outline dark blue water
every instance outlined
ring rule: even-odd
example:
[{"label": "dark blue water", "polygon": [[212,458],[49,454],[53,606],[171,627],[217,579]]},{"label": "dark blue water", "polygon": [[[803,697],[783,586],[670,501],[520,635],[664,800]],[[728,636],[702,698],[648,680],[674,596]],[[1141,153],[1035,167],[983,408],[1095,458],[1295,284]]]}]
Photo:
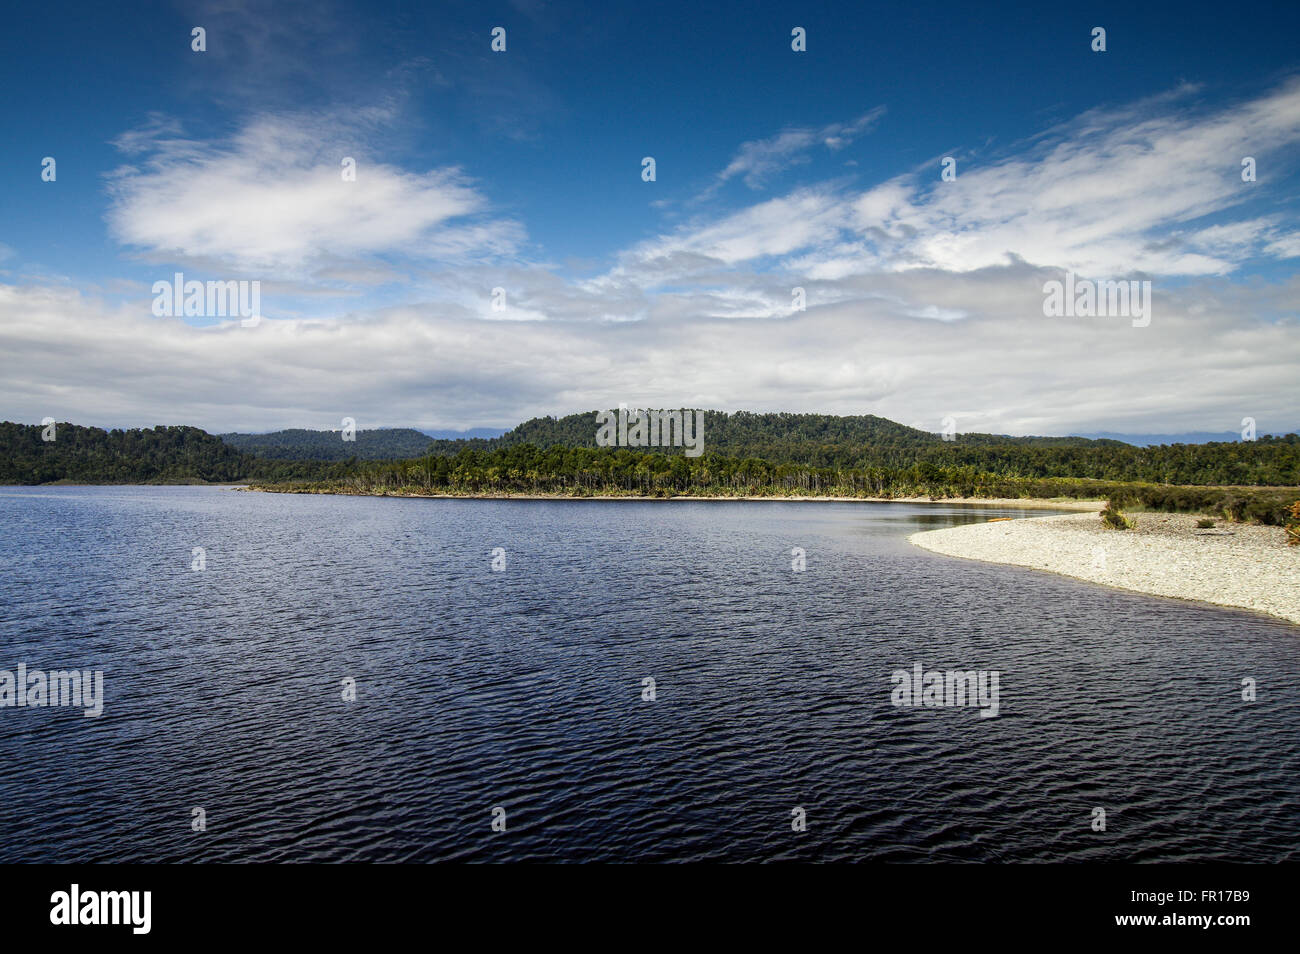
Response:
[{"label": "dark blue water", "polygon": [[[1300,856],[1300,628],[1255,615],[1130,594],[1045,574],[935,556],[906,544],[908,532],[1011,512],[931,506],[755,502],[453,501],[268,495],[213,488],[0,488],[0,668],[103,669],[106,703],[98,720],[68,708],[0,708],[0,861],[723,860],[1280,861]],[[890,673],[919,662],[928,668],[1000,670],[1000,715],[981,719],[974,708],[895,708]],[[1240,680],[1258,680],[1258,701],[1241,701]],[[806,550],[806,572],[791,571],[791,547]],[[491,831],[493,806],[506,809],[506,831]],[[206,570],[192,572],[192,547],[206,548]],[[791,830],[793,807],[806,810],[807,831]],[[357,701],[342,701],[342,679],[356,679]],[[641,701],[643,678],[656,679],[656,701]],[[1093,808],[1106,809],[1107,831],[1092,831]],[[192,809],[205,810],[207,831],[191,831]],[[506,570],[491,570],[493,547],[506,549]]]}]

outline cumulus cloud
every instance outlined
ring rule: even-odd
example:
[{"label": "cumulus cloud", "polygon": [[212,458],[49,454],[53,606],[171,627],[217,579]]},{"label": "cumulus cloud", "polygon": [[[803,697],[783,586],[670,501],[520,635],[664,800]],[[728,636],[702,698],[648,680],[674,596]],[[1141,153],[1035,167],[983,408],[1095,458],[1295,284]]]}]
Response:
[{"label": "cumulus cloud", "polygon": [[[116,170],[108,177],[112,204],[107,217],[113,237],[153,260],[211,265],[273,277],[301,277],[325,259],[361,259],[381,255],[448,260],[512,254],[523,239],[523,227],[513,220],[488,218],[489,202],[458,168],[412,172],[368,158],[360,116],[341,126],[301,117],[260,117],[225,142],[207,143],[184,138],[176,125],[161,119],[117,139],[117,146],[137,161]],[[344,181],[341,163],[346,156],[357,160],[355,181]]]}]

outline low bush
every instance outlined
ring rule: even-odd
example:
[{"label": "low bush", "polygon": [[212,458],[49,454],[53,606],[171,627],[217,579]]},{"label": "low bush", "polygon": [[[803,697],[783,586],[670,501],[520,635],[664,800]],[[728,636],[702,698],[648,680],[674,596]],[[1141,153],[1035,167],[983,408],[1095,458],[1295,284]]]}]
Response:
[{"label": "low bush", "polygon": [[1130,529],[1133,524],[1120,510],[1116,498],[1112,497],[1100,514],[1103,524],[1112,529],[1123,530]]}]

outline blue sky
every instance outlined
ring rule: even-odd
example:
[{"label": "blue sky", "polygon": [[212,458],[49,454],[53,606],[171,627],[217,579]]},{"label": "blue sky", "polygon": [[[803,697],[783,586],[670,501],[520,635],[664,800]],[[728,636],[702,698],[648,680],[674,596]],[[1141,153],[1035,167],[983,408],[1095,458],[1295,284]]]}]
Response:
[{"label": "blue sky", "polygon": [[[117,425],[190,422],[215,430],[332,425],[350,415],[362,426],[505,427],[524,417],[626,403],[880,414],[933,430],[952,415],[961,429],[1015,432],[1229,430],[1251,415],[1265,432],[1300,425],[1295,385],[1300,120],[1300,6],[1277,2],[1231,12],[1211,3],[870,5],[854,4],[234,3],[54,4],[9,11],[0,47],[3,213],[0,235],[1,417]],[[1114,322],[1053,324],[1041,314],[1042,284],[1066,268],[1090,277],[1152,280],[1155,318],[1147,329]],[[264,323],[250,329],[222,317],[160,318],[150,314],[151,284],[178,271],[195,280],[260,280]],[[343,155],[358,159],[357,182],[343,184],[336,170]],[[1239,159],[1257,158],[1258,181],[1240,182]],[[942,157],[957,159],[957,181],[939,182]],[[807,29],[807,52],[790,50],[794,26]],[[807,311],[791,310],[792,286],[807,289]],[[57,181],[41,181],[42,157],[57,159]],[[1106,28],[1106,53],[1090,49],[1092,27]],[[492,27],[506,28],[506,52],[490,50]],[[655,157],[657,181],[642,181],[641,157]],[[207,51],[191,51],[192,27],[206,29]],[[506,311],[491,310],[494,287],[506,289]]]}]

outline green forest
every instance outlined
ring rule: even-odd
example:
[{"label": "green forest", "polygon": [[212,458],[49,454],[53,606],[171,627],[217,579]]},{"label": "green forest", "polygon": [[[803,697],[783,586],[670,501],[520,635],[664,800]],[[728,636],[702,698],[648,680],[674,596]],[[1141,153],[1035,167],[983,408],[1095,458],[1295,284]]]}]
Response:
[{"label": "green forest", "polygon": [[97,484],[150,483],[235,483],[251,479],[274,480],[341,478],[357,470],[356,460],[333,464],[310,461],[274,461],[246,454],[201,429],[184,426],[160,426],[146,429],[110,430],[60,423],[53,425],[52,440],[43,439],[44,427],[0,422],[0,484],[41,484],[59,482]]},{"label": "green forest", "polygon": [[705,412],[704,455],[686,458],[681,448],[595,448],[593,413],[530,420],[499,438],[439,441],[410,430],[360,431],[356,442],[345,442],[334,432],[284,431],[269,435],[229,435],[224,439],[188,426],[112,431],[59,423],[50,442],[39,425],[0,424],[0,483],[252,483],[262,489],[308,492],[688,496],[747,495],[870,496],[1111,497],[1154,508],[1222,513],[1234,518],[1281,522],[1286,507],[1300,495],[1300,436],[1265,436],[1256,441],[1138,447],[1111,440],[961,434],[952,441],[878,417]]},{"label": "green forest", "polygon": [[[1300,437],[1292,433],[1282,437],[1265,436],[1256,441],[1138,447],[1113,440],[1093,440],[1077,437],[1012,437],[984,434],[958,434],[951,440],[874,416],[704,412],[704,447],[707,452],[733,458],[838,469],[905,468],[924,463],[948,472],[970,467],[980,472],[1015,477],[1069,477],[1179,484],[1300,485]],[[453,456],[468,448],[485,451],[514,446],[595,448],[595,411],[561,418],[536,418],[492,441],[435,441],[432,453]],[[682,456],[681,447],[637,449],[644,455]]]},{"label": "green forest", "polygon": [[236,449],[265,459],[309,461],[344,461],[354,457],[363,460],[400,459],[420,456],[430,451],[433,440],[420,431],[408,428],[356,430],[354,440],[344,441],[340,431],[327,431],[292,429],[263,434],[230,433],[219,435],[220,439]]},{"label": "green forest", "polygon": [[1125,506],[1139,506],[1176,512],[1208,512],[1231,518],[1283,525],[1300,488],[1256,487],[1175,486],[1136,481],[1016,473],[1011,467],[988,473],[971,466],[943,467],[924,460],[905,467],[827,468],[707,454],[694,458],[626,449],[552,447],[545,450],[528,444],[491,451],[465,449],[455,456],[430,455],[420,459],[365,465],[343,479],[257,483],[259,489],[305,492],[452,494],[555,494],[569,496],[717,496],[974,497],[1111,499]]}]

